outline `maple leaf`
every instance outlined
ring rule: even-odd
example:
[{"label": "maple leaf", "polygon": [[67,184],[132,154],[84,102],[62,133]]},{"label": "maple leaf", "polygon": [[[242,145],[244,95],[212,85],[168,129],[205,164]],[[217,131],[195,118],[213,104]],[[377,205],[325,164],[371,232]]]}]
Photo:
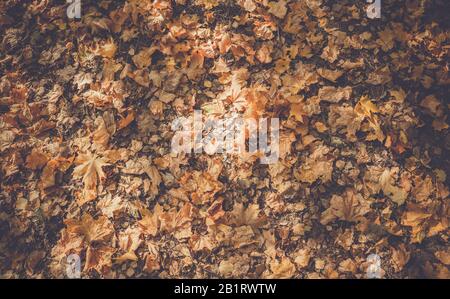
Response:
[{"label": "maple leaf", "polygon": [[283,19],[287,12],[286,3],[286,1],[282,0],[281,0],[277,2],[269,2],[268,4],[269,8],[269,12],[276,16],[278,18]]},{"label": "maple leaf", "polygon": [[106,149],[110,139],[111,135],[109,131],[107,129],[105,122],[102,117],[98,117],[95,121],[98,127],[94,133],[92,134],[93,140],[94,145],[99,149]]},{"label": "maple leaf", "polygon": [[307,183],[313,183],[319,179],[323,182],[327,182],[331,180],[332,173],[333,169],[333,158],[328,157],[327,155],[330,149],[327,147],[322,145],[318,145],[314,150],[310,156],[305,159],[304,163],[301,164],[297,172],[294,172],[294,176],[301,181]]},{"label": "maple leaf", "polygon": [[264,224],[266,220],[265,214],[260,217],[260,210],[258,204],[250,204],[246,209],[242,203],[236,203],[231,215],[231,223],[232,223],[238,226],[247,225],[258,227]]},{"label": "maple leaf", "polygon": [[439,261],[440,261],[445,265],[449,266],[450,264],[450,251],[447,247],[447,250],[437,251],[434,254]]},{"label": "maple leaf", "polygon": [[151,58],[153,54],[157,49],[157,47],[153,46],[151,47],[145,48],[141,50],[138,54],[134,55],[132,59],[135,65],[140,69],[146,68],[151,64],[152,60]]},{"label": "maple leaf", "polygon": [[371,127],[375,132],[375,134],[367,136],[365,140],[372,140],[377,139],[381,142],[384,142],[385,137],[380,127],[379,121],[377,116],[378,115],[374,114],[379,112],[379,110],[375,104],[371,101],[369,99],[367,96],[363,96],[360,100],[356,105],[354,111],[360,116],[368,119]]},{"label": "maple leaf", "polygon": [[432,216],[432,214],[427,212],[419,206],[411,203],[407,205],[407,209],[402,216],[401,221],[401,225],[408,226],[412,228],[412,243],[419,243],[425,238],[426,234],[427,223]]},{"label": "maple leaf", "polygon": [[81,217],[81,220],[73,219],[68,219],[64,221],[67,227],[67,231],[72,234],[79,235],[83,237],[89,244],[96,241],[101,242],[106,242],[110,240],[114,232],[114,229],[112,223],[105,216],[101,216],[96,220],[88,214],[86,214]]},{"label": "maple leaf", "polygon": [[268,274],[265,278],[274,279],[285,279],[292,278],[294,275],[296,271],[295,265],[291,262],[289,258],[285,257],[283,257],[280,261],[276,260],[272,260],[269,265],[272,273]]},{"label": "maple leaf", "polygon": [[384,194],[390,197],[393,201],[399,205],[402,205],[405,201],[408,195],[409,189],[408,191],[403,188],[395,187],[394,182],[393,176],[397,171],[398,173],[398,169],[394,168],[390,170],[388,169],[384,170],[379,179],[379,182],[382,190]]},{"label": "maple leaf", "polygon": [[106,176],[102,168],[103,166],[108,165],[105,158],[101,158],[94,154],[89,153],[87,154],[81,154],[76,158],[75,163],[79,165],[74,169],[73,174],[74,178],[81,178],[84,185],[82,196],[79,200],[79,204],[81,205],[96,198],[98,191],[98,186],[106,177]]},{"label": "maple leaf", "polygon": [[352,92],[352,88],[348,86],[343,88],[336,88],[332,86],[324,86],[319,90],[318,95],[318,96],[321,100],[329,102],[336,103],[342,100],[349,100],[351,96]]},{"label": "maple leaf", "polygon": [[94,48],[91,50],[97,55],[99,55],[105,58],[112,58],[116,55],[117,47],[112,38],[103,42],[95,44]]},{"label": "maple leaf", "polygon": [[334,220],[337,219],[343,220],[351,222],[357,222],[359,219],[370,211],[370,205],[368,201],[364,199],[361,195],[357,193],[352,189],[348,189],[345,193],[343,197],[338,195],[333,195],[330,202],[330,206],[327,210],[322,213],[320,223],[325,225]]},{"label": "maple leaf", "polygon": [[410,257],[410,252],[408,252],[404,244],[400,244],[397,248],[392,248],[392,252],[393,264],[396,272],[397,272],[401,271],[408,261]]},{"label": "maple leaf", "polygon": [[108,273],[112,265],[112,257],[116,250],[109,246],[103,245],[97,248],[90,246],[88,247],[86,253],[86,260],[85,265],[83,269],[84,272],[88,271],[92,269],[96,270],[99,273],[104,274]]},{"label": "maple leaf", "polygon": [[171,233],[173,233],[175,238],[180,239],[186,238],[192,236],[191,225],[193,213],[193,206],[189,203],[185,203],[181,209],[178,212],[174,211],[170,211],[162,214],[160,218],[161,222],[161,231],[165,231]]},{"label": "maple leaf", "polygon": [[124,203],[123,199],[119,196],[112,197],[108,194],[107,196],[103,198],[98,202],[97,207],[101,210],[104,215],[110,218],[112,218],[116,215],[122,211],[124,211],[127,207],[126,203]]},{"label": "maple leaf", "polygon": [[332,63],[337,60],[338,57],[340,53],[340,50],[333,40],[330,40],[326,47],[324,48],[322,53],[320,57],[325,60],[326,60],[331,63]]},{"label": "maple leaf", "polygon": [[335,81],[342,76],[344,72],[340,70],[331,70],[323,68],[321,68],[317,70],[317,73],[322,77],[333,82],[337,82]]},{"label": "maple leaf", "polygon": [[439,117],[443,115],[443,110],[441,107],[441,103],[434,95],[430,95],[426,97],[421,101],[420,105],[428,110],[428,112],[435,116],[437,116]]},{"label": "maple leaf", "polygon": [[43,189],[49,188],[55,186],[56,182],[56,180],[55,176],[58,170],[59,171],[64,172],[71,166],[73,161],[73,157],[68,159],[60,157],[57,157],[57,158],[49,160],[42,171],[41,177],[40,180],[40,187]]},{"label": "maple leaf", "polygon": [[129,227],[123,232],[119,234],[118,239],[118,243],[121,250],[126,252],[120,256],[116,260],[119,262],[127,261],[128,260],[137,261],[138,257],[136,256],[135,251],[141,245],[142,241],[140,238],[141,232],[133,227]]},{"label": "maple leaf", "polygon": [[26,164],[27,168],[34,170],[39,169],[41,168],[47,164],[48,158],[45,154],[38,150],[34,149],[33,149],[31,153],[27,156],[26,160]]},{"label": "maple leaf", "polygon": [[142,233],[152,236],[156,236],[159,230],[160,226],[160,218],[163,212],[162,207],[158,204],[156,204],[154,208],[153,212],[149,211],[149,210],[142,207],[140,208],[140,212],[142,216],[142,218],[138,223],[138,224],[141,229]]}]

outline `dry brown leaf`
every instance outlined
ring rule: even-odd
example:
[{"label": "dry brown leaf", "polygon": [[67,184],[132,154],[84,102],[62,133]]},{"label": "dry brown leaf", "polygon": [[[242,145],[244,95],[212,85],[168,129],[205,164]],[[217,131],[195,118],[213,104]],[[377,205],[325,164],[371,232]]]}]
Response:
[{"label": "dry brown leaf", "polygon": [[351,222],[356,222],[361,219],[361,217],[368,213],[370,210],[370,203],[362,197],[362,195],[358,193],[351,189],[348,189],[342,197],[338,195],[333,195],[330,201],[330,206],[327,210],[322,213],[320,223],[325,225],[332,221],[336,219],[343,220]]},{"label": "dry brown leaf", "polygon": [[31,153],[27,156],[26,161],[26,167],[30,169],[35,170],[39,169],[43,167],[47,164],[48,160],[48,157],[42,152],[38,150],[34,149],[33,149]]},{"label": "dry brown leaf", "polygon": [[276,260],[272,260],[269,265],[270,269],[272,273],[268,274],[266,278],[275,279],[285,279],[292,278],[295,274],[296,271],[295,266],[290,260],[290,259],[286,257],[282,257],[281,261]]},{"label": "dry brown leaf", "polygon": [[340,70],[333,70],[322,68],[321,68],[317,70],[317,73],[322,77],[333,82],[334,82],[342,76],[344,72]]},{"label": "dry brown leaf", "polygon": [[402,216],[401,221],[401,225],[408,226],[412,228],[412,243],[419,243],[425,238],[426,234],[426,223],[430,218],[433,214],[428,213],[417,205],[413,204],[408,204],[407,209]]},{"label": "dry brown leaf", "polygon": [[105,158],[99,158],[96,154],[88,153],[86,154],[81,154],[76,158],[75,163],[79,165],[74,169],[73,174],[73,178],[81,178],[84,186],[83,191],[78,201],[80,205],[97,198],[98,186],[101,186],[102,181],[106,179],[106,176],[102,168],[104,166],[108,165]]},{"label": "dry brown leaf", "polygon": [[280,0],[275,2],[270,2],[268,3],[269,9],[269,13],[271,13],[277,17],[278,18],[283,19],[287,12],[286,3],[286,1],[284,0]]},{"label": "dry brown leaf", "polygon": [[67,227],[67,231],[71,234],[79,235],[84,237],[89,244],[96,241],[101,242],[106,242],[110,240],[114,232],[114,229],[112,224],[105,216],[101,216],[96,220],[88,214],[84,214],[80,220],[74,219],[69,219],[65,220],[65,224]]},{"label": "dry brown leaf", "polygon": [[138,223],[139,227],[140,227],[143,234],[152,236],[156,236],[159,230],[160,225],[160,221],[159,219],[161,216],[163,212],[162,207],[158,204],[156,204],[154,208],[153,212],[150,211],[146,209],[140,209],[140,212],[142,216],[142,218]]},{"label": "dry brown leaf", "polygon": [[137,261],[138,257],[136,256],[135,252],[141,244],[142,240],[140,238],[141,232],[137,228],[133,227],[128,227],[123,233],[119,233],[118,240],[118,244],[120,249],[125,252],[125,253],[115,259],[119,262],[123,262],[129,260],[133,261]]},{"label": "dry brown leaf", "polygon": [[434,254],[438,260],[442,262],[445,265],[449,266],[450,264],[450,251],[447,249],[448,250],[436,251]]},{"label": "dry brown leaf", "polygon": [[349,100],[352,94],[352,88],[348,86],[344,88],[338,88],[331,86],[325,86],[320,89],[318,93],[318,98],[319,96],[320,100],[329,102],[333,103],[337,103],[341,101],[342,100]]},{"label": "dry brown leaf", "polygon": [[238,226],[247,225],[258,227],[264,224],[266,220],[265,214],[262,214],[262,212],[257,204],[250,204],[246,209],[242,203],[236,203],[231,214],[231,223],[232,223]]},{"label": "dry brown leaf", "polygon": [[393,169],[388,169],[384,170],[379,179],[379,182],[382,190],[385,195],[390,197],[392,201],[393,201],[399,205],[402,205],[408,197],[409,188],[407,189],[394,186],[395,181],[393,177],[399,170],[395,168],[391,168]]},{"label": "dry brown leaf", "polygon": [[85,265],[82,271],[86,272],[92,269],[96,270],[98,273],[105,274],[109,272],[112,265],[112,255],[117,251],[113,248],[108,246],[103,246],[96,248],[89,246],[86,252],[86,258]]},{"label": "dry brown leaf", "polygon": [[392,248],[392,256],[394,264],[395,271],[397,272],[401,271],[409,260],[410,256],[410,252],[408,251],[407,250],[404,244],[400,244],[397,248]]}]

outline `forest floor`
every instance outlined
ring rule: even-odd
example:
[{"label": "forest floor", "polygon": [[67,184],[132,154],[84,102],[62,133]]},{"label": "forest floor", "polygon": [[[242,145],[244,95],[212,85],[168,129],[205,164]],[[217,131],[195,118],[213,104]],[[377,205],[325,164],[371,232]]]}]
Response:
[{"label": "forest floor", "polygon": [[[70,278],[66,270],[69,254],[80,258],[81,277],[240,278],[365,278],[371,275],[388,278],[450,278],[449,219],[449,148],[448,104],[449,0],[381,1],[381,18],[368,18],[366,1],[288,0],[124,0],[81,1],[81,18],[77,19],[77,2],[56,1],[6,0],[0,2],[0,278]],[[261,153],[174,153],[171,144],[175,134],[171,122],[182,117],[189,123],[195,110],[201,110],[204,118],[231,119],[235,114],[246,119],[278,118],[280,126],[278,160],[270,164],[262,164]]]}]

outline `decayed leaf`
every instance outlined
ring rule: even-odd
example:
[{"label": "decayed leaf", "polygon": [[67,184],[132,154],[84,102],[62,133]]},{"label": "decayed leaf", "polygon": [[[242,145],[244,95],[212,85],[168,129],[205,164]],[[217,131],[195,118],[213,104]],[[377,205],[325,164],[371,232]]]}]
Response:
[{"label": "decayed leaf", "polygon": [[218,267],[218,270],[221,275],[226,278],[235,277],[241,277],[244,275],[249,271],[250,267],[248,256],[236,255],[234,255],[227,259],[221,261]]},{"label": "decayed leaf", "polygon": [[380,37],[377,41],[377,43],[381,46],[382,50],[386,52],[390,50],[393,47],[394,43],[394,32],[388,28],[387,28],[382,31],[379,32],[379,37]]},{"label": "decayed leaf", "polygon": [[327,45],[325,47],[320,57],[325,60],[326,60],[331,63],[335,62],[337,59],[340,53],[340,50],[338,46],[334,41],[332,38]]},{"label": "decayed leaf", "polygon": [[404,90],[400,88],[401,89],[395,90],[391,90],[390,92],[391,96],[395,98],[396,101],[400,103],[404,102],[405,98],[406,98],[406,94]]},{"label": "decayed leaf", "polygon": [[294,104],[293,102],[290,107],[290,116],[292,116],[297,120],[295,121],[304,122],[303,117],[307,115],[306,114],[303,108],[304,105],[301,103]]},{"label": "decayed leaf", "polygon": [[212,251],[217,245],[214,239],[209,235],[198,235],[196,234],[191,237],[190,241],[189,241],[191,246],[194,251],[199,251],[203,250]]},{"label": "decayed leaf", "polygon": [[56,182],[56,180],[55,176],[58,171],[64,172],[72,165],[73,159],[74,158],[70,158],[66,159],[61,157],[57,157],[57,158],[49,160],[42,171],[41,177],[40,180],[40,185],[41,189],[45,190],[46,188],[50,188],[55,186]]},{"label": "decayed leaf", "polygon": [[113,39],[110,39],[103,42],[96,44],[94,50],[93,48],[93,52],[105,58],[112,58],[115,56],[117,49],[117,47]]},{"label": "decayed leaf", "polygon": [[111,133],[107,130],[106,124],[103,118],[101,117],[100,117],[96,119],[96,123],[98,126],[96,130],[92,135],[93,139],[92,139],[94,144],[98,149],[102,150],[107,148],[109,141],[111,137]]},{"label": "decayed leaf", "polygon": [[[404,9],[396,10],[396,21],[386,23],[367,20],[366,5],[344,5],[338,1],[251,0],[99,1],[83,5],[83,22],[66,22],[64,1],[30,1],[25,13],[16,13],[17,0],[0,1],[0,226],[7,224],[0,234],[0,274],[6,278],[67,277],[68,256],[73,253],[81,257],[82,278],[100,277],[117,278],[125,277],[198,278],[220,277],[241,278],[313,278],[366,277],[369,253],[378,253],[386,273],[375,264],[370,267],[389,277],[414,276],[449,278],[448,226],[449,222],[448,190],[445,160],[447,152],[448,106],[445,100],[448,78],[448,34],[441,23],[429,18],[442,2],[409,1]],[[261,152],[254,154],[213,153],[218,142],[203,147],[205,154],[171,152],[172,120],[188,116],[199,108],[205,116],[229,120],[234,117],[280,119],[278,162],[260,166]],[[183,137],[196,133],[187,129]],[[60,221],[66,226],[58,233]],[[76,168],[71,167],[76,156]]]},{"label": "decayed leaf", "polygon": [[122,81],[104,81],[100,83],[91,84],[90,90],[89,90],[82,94],[83,98],[85,98],[87,102],[91,104],[95,107],[100,109],[104,109],[112,107],[117,109],[117,110],[122,112],[123,102],[127,96],[128,96],[126,92]]}]

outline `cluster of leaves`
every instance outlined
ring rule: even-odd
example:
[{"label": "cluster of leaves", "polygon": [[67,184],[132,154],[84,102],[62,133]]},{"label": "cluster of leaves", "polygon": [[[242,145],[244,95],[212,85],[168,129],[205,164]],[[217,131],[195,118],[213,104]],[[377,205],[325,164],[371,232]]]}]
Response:
[{"label": "cluster of leaves", "polygon": [[[67,255],[75,253],[81,257],[83,277],[123,277],[202,278],[223,277],[264,278],[326,278],[365,277],[368,254],[375,253],[381,257],[383,277],[430,277],[449,278],[450,253],[448,243],[448,180],[450,140],[448,130],[448,31],[445,27],[447,0],[383,1],[382,19],[367,19],[365,1],[291,0],[164,0],[82,1],[82,20],[68,20],[65,1],[8,0],[0,2],[0,272],[2,277],[65,277]],[[280,158],[276,164],[261,165],[258,155],[171,154],[172,121],[179,116],[190,117],[195,109],[201,109],[204,115],[226,118],[237,113],[249,118],[276,117],[280,119]]]}]

